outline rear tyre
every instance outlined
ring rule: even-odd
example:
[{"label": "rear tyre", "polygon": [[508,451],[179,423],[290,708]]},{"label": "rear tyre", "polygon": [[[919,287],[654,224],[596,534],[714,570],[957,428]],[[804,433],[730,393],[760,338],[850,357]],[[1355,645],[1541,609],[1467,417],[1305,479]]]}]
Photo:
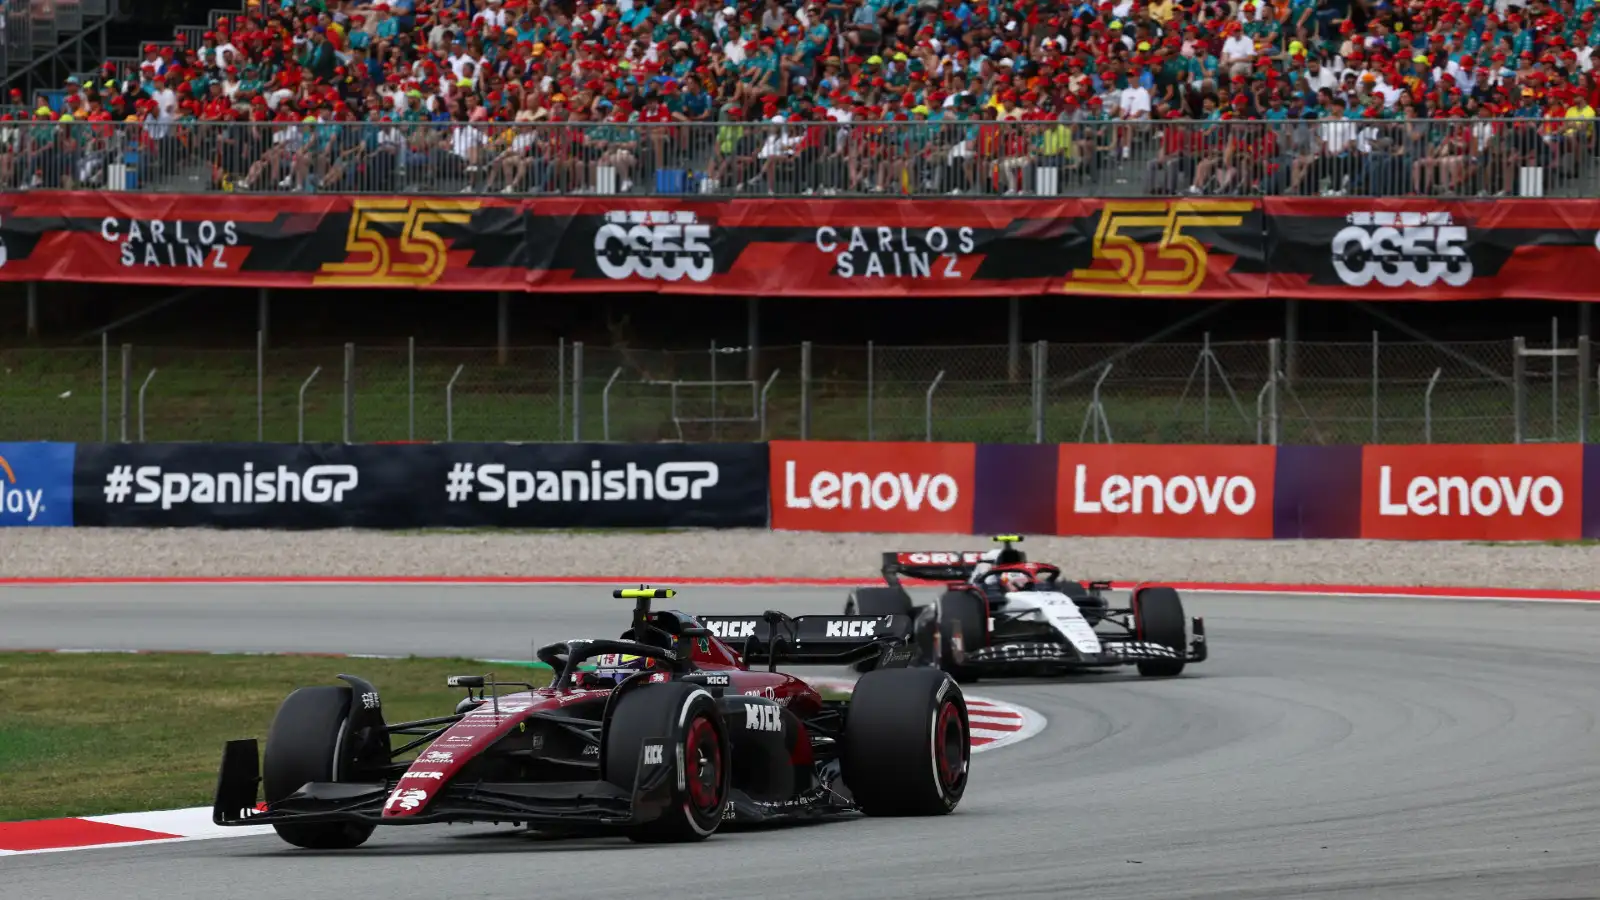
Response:
[{"label": "rear tyre", "polygon": [[913,606],[911,599],[904,589],[891,587],[874,587],[872,588],[859,588],[851,592],[846,602],[844,612],[848,615],[867,615],[871,616],[898,615],[912,616]]},{"label": "rear tyre", "polygon": [[1142,677],[1172,677],[1181,674],[1186,664],[1187,648],[1186,617],[1177,591],[1169,587],[1150,587],[1140,590],[1134,595],[1132,605],[1136,627],[1136,640],[1169,647],[1178,654],[1177,660],[1151,660],[1138,663],[1137,668]]},{"label": "rear tyre", "polygon": [[942,595],[938,601],[939,654],[940,666],[960,683],[972,683],[978,680],[977,670],[967,664],[968,655],[988,645],[987,607],[983,600],[971,592],[951,591]]},{"label": "rear tyre", "polygon": [[673,754],[682,754],[687,787],[680,791],[671,779],[672,802],[661,817],[628,833],[636,842],[653,843],[696,842],[709,837],[720,825],[731,785],[731,765],[729,739],[713,698],[702,685],[670,682],[640,686],[625,693],[616,706],[605,740],[604,779],[629,792],[634,789],[643,745],[648,738],[668,738],[664,764],[675,765]]},{"label": "rear tyre", "polygon": [[884,817],[945,815],[952,811],[961,800],[967,781],[971,752],[968,712],[962,690],[947,673],[928,668],[884,669],[863,675],[855,685],[848,709],[842,758],[842,775],[859,808],[868,815]]},{"label": "rear tyre", "polygon": [[[263,754],[263,790],[267,803],[275,803],[294,793],[310,782],[337,782],[350,761],[352,753],[340,742],[351,705],[352,689],[344,686],[315,686],[295,690],[281,704],[269,729]],[[294,846],[317,850],[350,849],[361,845],[369,838],[375,827],[371,824],[351,822],[276,824],[274,828],[281,839]]]},{"label": "rear tyre", "polygon": [[[870,588],[859,588],[851,592],[847,598],[844,608],[845,615],[866,615],[873,616],[896,615],[915,616],[911,599],[903,588],[893,587],[874,587]],[[851,668],[858,672],[871,671],[877,663],[876,657],[852,664]]]}]

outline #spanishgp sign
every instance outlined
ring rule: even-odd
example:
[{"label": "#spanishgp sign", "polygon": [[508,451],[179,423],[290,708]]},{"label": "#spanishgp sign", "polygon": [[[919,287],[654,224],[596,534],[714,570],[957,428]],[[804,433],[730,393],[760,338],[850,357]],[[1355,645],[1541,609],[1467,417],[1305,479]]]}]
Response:
[{"label": "#spanishgp sign", "polygon": [[445,459],[438,477],[439,503],[434,507],[442,525],[499,525],[513,527],[761,527],[767,523],[767,456],[764,444],[523,444],[443,444]]}]

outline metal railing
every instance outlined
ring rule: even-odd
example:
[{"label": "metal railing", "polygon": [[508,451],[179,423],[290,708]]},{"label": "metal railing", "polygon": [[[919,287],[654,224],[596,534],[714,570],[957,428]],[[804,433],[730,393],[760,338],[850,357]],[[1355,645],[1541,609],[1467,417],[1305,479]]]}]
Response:
[{"label": "metal railing", "polygon": [[0,350],[0,440],[129,441],[335,441],[454,440],[471,441],[861,439],[919,441],[1328,444],[1577,441],[1596,436],[1597,361],[1587,338],[1565,339],[1553,347],[1514,339],[1458,343],[1223,341],[1161,344],[1031,344],[1032,367],[1012,365],[1019,352],[1010,346],[776,346],[731,359],[725,350],[650,350],[565,343],[560,346],[459,349],[350,346],[256,351],[148,347]]},{"label": "metal railing", "polygon": [[1195,194],[1241,196],[1593,196],[1600,187],[1595,120],[1432,120],[1142,121],[807,123],[611,123],[209,122],[149,119],[135,122],[0,122],[0,189],[96,189],[174,192],[327,192],[357,194],[657,195],[1136,196]]}]

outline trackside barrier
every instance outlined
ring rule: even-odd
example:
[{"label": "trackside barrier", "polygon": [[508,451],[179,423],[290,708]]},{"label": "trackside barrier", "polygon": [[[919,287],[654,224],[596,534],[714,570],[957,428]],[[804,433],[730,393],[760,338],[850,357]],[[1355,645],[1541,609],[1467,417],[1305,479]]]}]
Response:
[{"label": "trackside barrier", "polygon": [[1278,539],[1359,537],[1401,540],[1563,540],[1600,537],[1600,444],[1334,446],[1027,444],[777,441],[768,443],[326,444],[0,443],[0,526],[325,528],[506,527],[693,527],[855,532],[998,533]]},{"label": "trackside barrier", "polygon": [[537,293],[640,293],[767,297],[1092,296],[1186,299],[1313,299],[1334,301],[1532,299],[1589,302],[1600,204],[1588,182],[1582,194],[1560,198],[1451,199],[1420,197],[1072,197],[1055,195],[884,197],[866,203],[839,197],[574,195],[460,194],[460,185],[418,194],[395,187],[374,195],[335,190],[203,194],[27,190],[9,192],[0,232],[5,253],[0,282],[77,282],[270,288],[368,288]]}]

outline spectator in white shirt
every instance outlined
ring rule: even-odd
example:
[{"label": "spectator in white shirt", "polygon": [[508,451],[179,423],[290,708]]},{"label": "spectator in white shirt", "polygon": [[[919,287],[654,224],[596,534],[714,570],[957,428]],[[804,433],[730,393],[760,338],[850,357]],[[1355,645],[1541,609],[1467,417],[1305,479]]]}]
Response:
[{"label": "spectator in white shirt", "polygon": [[1230,76],[1244,75],[1248,77],[1254,65],[1256,50],[1254,41],[1243,33],[1239,23],[1230,21],[1225,27],[1225,32],[1228,36],[1223,43],[1221,65],[1229,71]]}]

